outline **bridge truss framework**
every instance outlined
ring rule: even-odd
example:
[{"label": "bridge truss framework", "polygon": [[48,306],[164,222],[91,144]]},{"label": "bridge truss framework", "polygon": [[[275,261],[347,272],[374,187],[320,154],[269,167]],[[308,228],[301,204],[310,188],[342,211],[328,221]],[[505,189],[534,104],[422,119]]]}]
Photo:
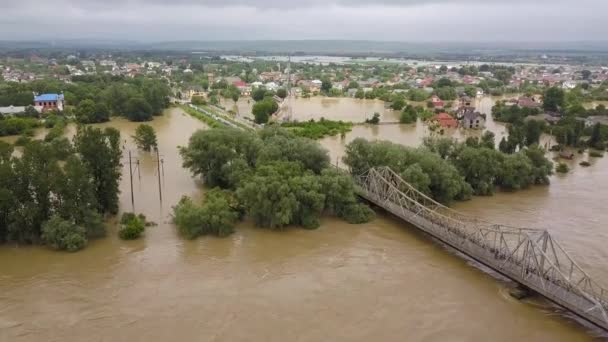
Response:
[{"label": "bridge truss framework", "polygon": [[446,207],[420,192],[387,167],[369,169],[364,175],[353,176],[358,192],[362,197],[406,221],[450,246],[515,281],[529,288],[608,331],[608,292],[592,279],[568,254],[547,230],[513,227],[491,223],[461,213]]}]

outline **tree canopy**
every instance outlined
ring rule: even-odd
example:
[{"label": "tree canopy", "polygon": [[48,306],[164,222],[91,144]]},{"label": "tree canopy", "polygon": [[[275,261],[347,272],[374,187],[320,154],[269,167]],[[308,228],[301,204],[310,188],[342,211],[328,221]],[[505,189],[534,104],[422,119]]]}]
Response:
[{"label": "tree canopy", "polygon": [[120,177],[120,136],[117,130],[109,129],[105,131],[90,127],[80,128],[74,139],[74,146],[66,139],[60,136],[47,141],[33,140],[25,144],[22,155],[18,157],[12,156],[12,147],[0,142],[0,241],[11,241],[19,243],[45,243],[53,248],[74,251],[84,247],[88,239],[103,236],[106,231],[101,217],[105,212],[115,213],[118,208],[118,181]]},{"label": "tree canopy", "polygon": [[545,158],[543,150],[534,145],[523,149],[517,153],[511,155],[494,150],[494,135],[485,135],[480,139],[470,139],[464,144],[445,138],[428,138],[424,140],[424,146],[419,148],[411,148],[383,141],[377,142],[369,142],[363,139],[356,139],[348,145],[344,162],[350,167],[352,174],[361,174],[373,167],[387,166],[420,191],[447,205],[452,201],[469,199],[471,195],[492,195],[497,187],[509,190],[518,190],[534,184],[548,184],[553,166],[551,162]]},{"label": "tree canopy", "polygon": [[564,91],[560,88],[556,87],[551,87],[546,90],[544,95],[544,99],[543,108],[547,111],[558,112],[564,105],[565,99],[565,95]]},{"label": "tree canopy", "polygon": [[139,149],[144,151],[149,152],[154,148],[158,146],[156,134],[154,129],[151,125],[143,124],[139,125],[133,137],[134,140]]},{"label": "tree canopy", "polygon": [[[325,212],[339,216],[352,223],[368,222],[373,216],[373,212],[356,201],[352,180],[347,175],[337,174],[330,169],[328,153],[312,140],[296,136],[287,130],[277,127],[268,127],[257,134],[231,129],[223,128],[197,132],[191,138],[189,145],[181,149],[185,167],[189,168],[194,174],[202,175],[208,186],[218,186],[235,194],[234,199],[246,215],[254,220],[258,226],[274,229],[282,229],[291,225],[298,225],[309,229],[319,227],[321,215]],[[197,236],[201,234],[202,210],[186,198],[174,211],[177,226],[200,228],[183,228],[185,236]]]},{"label": "tree canopy", "polygon": [[255,119],[255,122],[259,124],[263,124],[267,123],[271,115],[275,113],[279,109],[278,105],[274,99],[270,98],[267,98],[255,103],[252,109],[252,113]]}]

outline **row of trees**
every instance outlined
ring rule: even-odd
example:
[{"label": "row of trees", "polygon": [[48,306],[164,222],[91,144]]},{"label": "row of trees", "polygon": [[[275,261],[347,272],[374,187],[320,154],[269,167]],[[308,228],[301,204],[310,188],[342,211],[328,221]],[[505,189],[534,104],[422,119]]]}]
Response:
[{"label": "row of trees", "polygon": [[124,116],[133,121],[146,121],[151,120],[153,115],[159,115],[169,104],[170,89],[167,83],[160,79],[144,77],[128,78],[121,76],[99,75],[95,76],[88,75],[84,76],[74,76],[71,83],[65,83],[59,80],[49,79],[39,80],[27,83],[0,83],[0,106],[27,106],[33,104],[33,93],[64,93],[66,104],[70,106],[75,106],[74,113],[78,120],[84,123],[90,123],[107,121],[111,115]]},{"label": "row of trees", "polygon": [[513,154],[506,154],[494,149],[494,140],[492,135],[486,135],[481,139],[470,139],[464,144],[448,138],[426,138],[423,147],[412,148],[388,142],[370,142],[363,139],[356,139],[347,146],[344,162],[349,166],[353,174],[360,174],[373,167],[388,166],[420,191],[440,202],[448,204],[453,201],[469,199],[473,195],[492,195],[497,186],[507,190],[516,190],[525,188],[533,184],[549,184],[548,176],[552,174],[552,163],[544,157],[544,151],[536,146],[530,147]]},{"label": "row of trees", "polygon": [[[309,229],[318,227],[322,213],[334,214],[352,223],[368,222],[373,216],[373,211],[357,202],[352,181],[349,176],[330,168],[328,153],[315,142],[305,138],[297,137],[287,130],[277,127],[270,127],[256,133],[224,128],[196,132],[191,138],[188,146],[180,150],[184,163],[195,175],[201,175],[207,186],[228,191],[228,195],[212,195],[200,206],[193,204],[191,200],[185,199],[174,208],[174,219],[180,230],[190,237],[208,233],[218,235],[222,232],[231,232],[224,223],[233,221],[230,212],[239,213],[239,217],[247,216],[253,219],[258,226],[273,229],[282,229],[290,225],[299,225]],[[205,219],[206,205],[213,205],[213,211],[223,212],[221,222],[213,225]],[[190,234],[193,230],[200,233]]]},{"label": "row of trees", "polygon": [[81,127],[71,143],[61,136],[48,141],[32,141],[25,145],[22,156],[18,157],[12,156],[12,146],[0,142],[0,241],[8,241],[20,243],[43,243],[55,248],[73,251],[85,246],[87,239],[103,236],[105,230],[101,216],[106,213],[115,214],[118,210],[118,183],[121,176],[120,161],[120,132],[110,127],[104,130],[88,127]]}]

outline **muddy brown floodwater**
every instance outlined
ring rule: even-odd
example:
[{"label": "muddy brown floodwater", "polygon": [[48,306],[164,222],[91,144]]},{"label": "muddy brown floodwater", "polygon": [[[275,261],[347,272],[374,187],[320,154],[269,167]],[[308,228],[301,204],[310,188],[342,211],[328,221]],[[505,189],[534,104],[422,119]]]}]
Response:
[{"label": "muddy brown floodwater", "polygon": [[[93,242],[83,251],[73,254],[56,252],[40,247],[0,246],[0,341],[429,341],[588,341],[599,333],[567,318],[542,300],[516,301],[507,294],[510,285],[453,254],[406,224],[381,213],[373,222],[362,225],[350,225],[332,218],[325,218],[317,231],[290,229],[282,233],[253,228],[250,222],[240,223],[235,234],[226,239],[206,238],[190,241],[180,238],[169,221],[170,208],[182,195],[201,196],[203,188],[182,166],[176,146],[186,145],[189,135],[205,126],[175,108],[151,123],[157,131],[164,165],[163,204],[159,200],[156,162],[153,155],[134,153],[140,161],[141,181],[135,171],[135,199],[137,212],[142,212],[160,225],[147,230],[144,238],[137,241],[122,241],[117,238],[115,224],[110,225],[107,237]],[[600,160],[591,168],[556,179],[551,187],[475,200],[458,206],[462,210],[484,216],[488,220],[539,223],[550,220],[568,245],[590,266],[601,269],[604,255],[600,243],[607,240],[601,223],[606,221],[605,199],[606,183],[594,183],[606,177],[607,163]],[[129,149],[134,149],[130,137],[138,125],[120,120],[99,126],[112,126],[120,129]],[[125,162],[121,190],[121,210],[131,211],[128,170]]]}]

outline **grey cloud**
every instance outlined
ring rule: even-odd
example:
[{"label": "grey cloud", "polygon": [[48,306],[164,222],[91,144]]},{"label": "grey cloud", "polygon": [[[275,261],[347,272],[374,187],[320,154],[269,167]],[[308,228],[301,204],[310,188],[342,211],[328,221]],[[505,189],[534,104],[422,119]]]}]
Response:
[{"label": "grey cloud", "polygon": [[[469,5],[473,4],[482,5],[508,5],[529,4],[530,0],[410,0],[303,0],[297,1],[279,0],[171,0],[100,0],[55,0],[53,4],[61,4],[77,8],[87,9],[96,8],[115,8],[139,6],[185,6],[210,7],[214,8],[245,7],[259,9],[317,8],[330,6],[347,7],[375,7],[379,6],[402,7],[443,4],[448,5]],[[40,0],[23,0],[19,1],[9,0],[0,0],[0,8],[34,7],[40,4]],[[534,3],[552,5],[573,2],[569,0],[535,0]],[[592,2],[602,0],[591,0]]]},{"label": "grey cloud", "polygon": [[271,0],[246,1],[240,0],[0,0],[0,39],[73,38],[99,38],[143,40],[270,39],[357,39],[415,41],[434,41],[509,40],[514,41],[553,40],[602,40],[608,32],[608,25],[603,14],[608,12],[608,0],[579,0],[575,3],[571,0],[314,0],[287,1]]}]

